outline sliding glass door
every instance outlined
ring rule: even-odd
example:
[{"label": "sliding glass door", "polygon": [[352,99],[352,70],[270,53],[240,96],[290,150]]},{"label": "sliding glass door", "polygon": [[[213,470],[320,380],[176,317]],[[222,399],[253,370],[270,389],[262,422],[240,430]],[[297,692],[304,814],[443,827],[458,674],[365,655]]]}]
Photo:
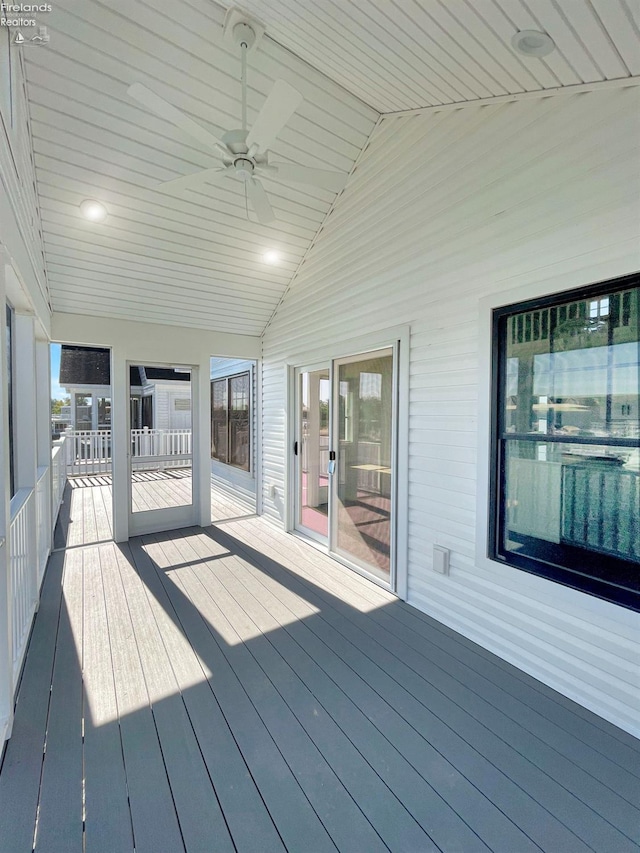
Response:
[{"label": "sliding glass door", "polygon": [[318,541],[328,545],[329,523],[329,454],[331,397],[330,392],[330,367],[326,366],[314,369],[301,369],[296,371],[296,398],[297,422],[296,457],[296,528]]},{"label": "sliding glass door", "polygon": [[394,470],[394,365],[393,350],[389,348],[367,354],[335,361],[334,409],[337,463],[332,479],[333,493],[331,550],[385,581],[390,582],[393,531],[392,518]]},{"label": "sliding glass door", "polygon": [[297,370],[295,375],[297,424],[295,446],[296,494],[295,527],[303,533],[325,544],[329,551],[353,567],[392,585],[394,544],[396,382],[394,348],[388,348],[336,360],[325,366]]}]

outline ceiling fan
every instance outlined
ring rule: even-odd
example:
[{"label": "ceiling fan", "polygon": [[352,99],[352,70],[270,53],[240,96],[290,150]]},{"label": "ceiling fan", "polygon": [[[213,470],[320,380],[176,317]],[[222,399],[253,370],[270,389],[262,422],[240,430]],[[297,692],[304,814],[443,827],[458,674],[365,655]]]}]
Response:
[{"label": "ceiling fan", "polygon": [[232,38],[241,49],[242,65],[242,128],[228,131],[219,139],[150,89],[140,83],[134,83],[128,89],[129,96],[202,143],[222,160],[219,165],[159,184],[157,188],[169,192],[218,184],[229,178],[238,180],[244,184],[245,193],[260,223],[269,224],[276,218],[267,194],[260,180],[261,176],[278,178],[288,182],[299,183],[338,192],[344,187],[348,174],[294,164],[269,162],[269,148],[303,100],[302,94],[284,80],[276,80],[251,129],[247,131],[247,100],[246,55],[256,42],[256,31],[245,19],[233,25]]}]

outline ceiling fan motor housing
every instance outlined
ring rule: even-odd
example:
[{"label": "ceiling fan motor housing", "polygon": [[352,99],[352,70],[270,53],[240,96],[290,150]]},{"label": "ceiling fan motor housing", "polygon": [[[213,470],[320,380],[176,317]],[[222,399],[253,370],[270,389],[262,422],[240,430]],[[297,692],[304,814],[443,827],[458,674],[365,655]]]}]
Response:
[{"label": "ceiling fan motor housing", "polygon": [[253,161],[241,156],[235,159],[233,164],[237,175],[244,180],[248,180],[252,175],[255,168],[255,165]]}]

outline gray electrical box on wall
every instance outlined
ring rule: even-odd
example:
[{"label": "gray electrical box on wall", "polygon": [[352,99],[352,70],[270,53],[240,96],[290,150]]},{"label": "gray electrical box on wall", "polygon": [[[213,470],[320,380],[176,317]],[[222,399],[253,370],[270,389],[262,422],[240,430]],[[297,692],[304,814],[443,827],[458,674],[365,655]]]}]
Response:
[{"label": "gray electrical box on wall", "polygon": [[445,575],[449,575],[449,561],[450,553],[449,549],[439,545],[434,545],[433,550],[433,570],[441,574]]}]

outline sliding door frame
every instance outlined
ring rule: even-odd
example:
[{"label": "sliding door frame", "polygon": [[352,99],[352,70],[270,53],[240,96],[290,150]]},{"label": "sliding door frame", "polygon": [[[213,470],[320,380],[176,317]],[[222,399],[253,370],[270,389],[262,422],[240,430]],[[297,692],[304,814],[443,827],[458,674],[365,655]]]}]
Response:
[{"label": "sliding door frame", "polygon": [[[302,402],[300,377],[305,373],[310,373],[327,369],[330,392],[333,387],[333,368],[331,362],[324,361],[295,367],[293,371],[294,390],[293,399],[295,423],[294,442],[297,442],[297,453],[294,452],[293,465],[293,489],[292,493],[293,505],[292,529],[306,537],[314,540],[324,547],[328,547],[330,540],[329,515],[327,519],[328,530],[326,538],[301,524],[302,506],[301,500],[302,496],[302,441],[301,420]],[[333,437],[333,401],[330,393],[329,402],[329,447],[332,447]],[[328,491],[332,488],[329,482]]]},{"label": "sliding door frame", "polygon": [[395,556],[390,585],[378,579],[339,555],[310,540],[316,546],[321,548],[335,560],[362,574],[373,582],[390,589],[401,599],[406,600],[408,588],[408,500],[409,478],[409,362],[410,326],[404,325],[380,330],[366,335],[337,342],[333,345],[325,344],[301,353],[294,353],[286,358],[287,415],[285,441],[285,530],[299,535],[296,529],[296,465],[293,449],[297,434],[297,403],[296,370],[330,366],[332,371],[334,361],[349,357],[357,358],[372,352],[392,347],[395,355],[394,377],[396,384],[393,425],[396,457],[396,469],[394,478],[395,498],[394,524]]},{"label": "sliding door frame", "polygon": [[[385,347],[336,358],[332,361],[332,389],[331,408],[331,445],[336,453],[336,472],[330,479],[329,544],[329,554],[357,572],[395,591],[397,557],[396,552],[398,519],[397,514],[397,500],[398,446],[397,435],[399,343],[397,341]],[[360,560],[354,555],[340,549],[338,545],[339,524],[338,519],[338,489],[343,450],[340,446],[340,390],[339,369],[341,365],[351,364],[377,357],[390,350],[392,359],[391,454],[391,503],[389,564],[389,581],[378,578],[374,570],[369,568],[365,562]]]}]

